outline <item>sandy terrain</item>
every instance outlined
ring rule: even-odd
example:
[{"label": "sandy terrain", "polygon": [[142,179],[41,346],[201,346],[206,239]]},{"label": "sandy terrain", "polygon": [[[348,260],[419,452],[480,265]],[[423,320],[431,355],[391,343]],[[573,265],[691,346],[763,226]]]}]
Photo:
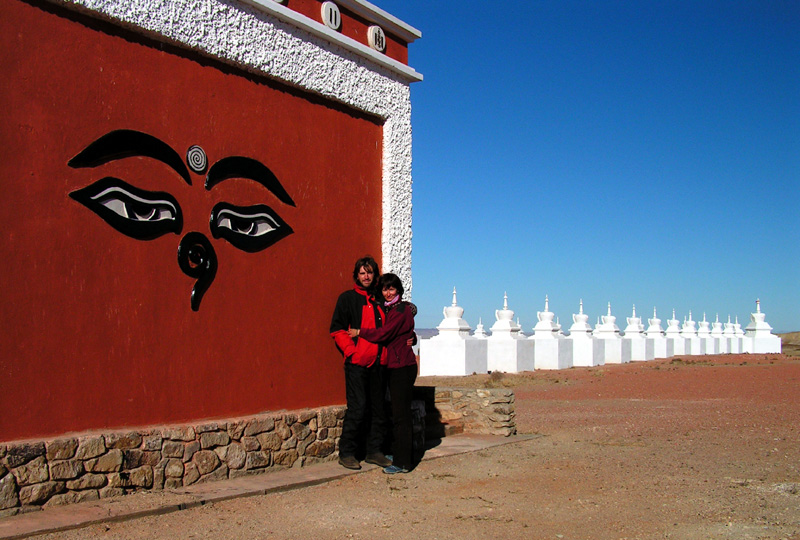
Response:
[{"label": "sandy terrain", "polygon": [[[800,446],[797,435],[800,424],[800,359],[781,355],[727,355],[712,357],[687,357],[643,363],[491,377],[486,375],[457,379],[458,385],[515,387],[518,431],[540,435],[533,439],[474,453],[427,461],[408,475],[386,476],[378,470],[291,492],[235,500],[162,516],[96,526],[37,538],[171,539],[202,538],[245,539],[278,538],[375,538],[474,539],[482,538],[601,539],[788,539],[800,537]],[[425,378],[419,384],[453,383],[442,379]]]}]

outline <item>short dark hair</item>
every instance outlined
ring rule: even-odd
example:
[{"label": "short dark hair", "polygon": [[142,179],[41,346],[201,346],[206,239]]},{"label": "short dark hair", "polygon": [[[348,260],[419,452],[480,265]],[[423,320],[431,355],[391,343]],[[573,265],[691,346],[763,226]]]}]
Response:
[{"label": "short dark hair", "polygon": [[377,288],[378,292],[382,292],[383,288],[393,287],[396,289],[399,296],[402,296],[404,292],[402,282],[399,277],[395,274],[391,273],[387,273],[380,276]]},{"label": "short dark hair", "polygon": [[366,255],[356,261],[353,272],[353,278],[354,282],[358,283],[358,275],[362,267],[364,267],[372,270],[375,276],[379,276],[380,274],[379,268],[377,263],[373,257],[369,255]]}]

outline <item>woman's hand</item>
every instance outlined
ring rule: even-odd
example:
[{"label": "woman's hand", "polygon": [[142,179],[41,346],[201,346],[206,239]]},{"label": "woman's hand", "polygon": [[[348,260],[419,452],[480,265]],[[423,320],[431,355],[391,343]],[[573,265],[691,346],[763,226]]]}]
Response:
[{"label": "woman's hand", "polygon": [[359,334],[359,329],[355,329],[351,328],[348,331],[348,333],[352,339],[358,336]]}]

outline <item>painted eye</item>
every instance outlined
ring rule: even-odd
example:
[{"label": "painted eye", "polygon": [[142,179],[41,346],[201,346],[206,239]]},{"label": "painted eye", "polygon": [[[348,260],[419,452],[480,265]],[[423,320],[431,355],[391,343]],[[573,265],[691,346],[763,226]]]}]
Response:
[{"label": "painted eye", "polygon": [[213,238],[223,238],[239,249],[249,252],[256,252],[264,249],[293,233],[292,228],[269,207],[265,205],[257,205],[246,207],[240,207],[224,203],[218,203],[212,211],[210,223]]},{"label": "painted eye", "polygon": [[182,230],[182,218],[180,208],[174,197],[165,192],[151,192],[139,189],[117,178],[107,177],[87,187],[70,193],[71,197],[91,210],[120,232],[136,239],[145,240],[153,239],[170,232],[177,234]]}]

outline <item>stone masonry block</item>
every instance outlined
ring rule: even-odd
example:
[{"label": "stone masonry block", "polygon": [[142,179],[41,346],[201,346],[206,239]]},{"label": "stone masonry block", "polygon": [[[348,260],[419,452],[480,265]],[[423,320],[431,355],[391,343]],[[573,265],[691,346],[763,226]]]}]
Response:
[{"label": "stone masonry block", "polygon": [[40,483],[49,480],[49,473],[46,460],[44,456],[39,456],[33,460],[11,471],[16,478],[18,486],[23,486]]},{"label": "stone masonry block", "polygon": [[66,439],[60,439],[46,442],[46,456],[49,461],[70,459],[75,456],[78,445],[78,440],[74,438],[70,438]]},{"label": "stone masonry block", "polygon": [[76,452],[75,458],[84,460],[97,457],[105,453],[107,449],[105,443],[103,436],[97,436],[95,437],[87,437],[79,439],[79,445]]},{"label": "stone masonry block", "polygon": [[76,478],[84,473],[84,466],[82,461],[78,460],[66,460],[64,461],[52,461],[50,464],[50,478],[53,480],[70,480]]},{"label": "stone masonry block", "polygon": [[45,455],[45,446],[43,442],[39,442],[37,443],[26,443],[11,445],[7,447],[6,458],[6,462],[10,468],[14,468],[24,464],[37,457]]},{"label": "stone masonry block", "polygon": [[270,431],[274,429],[275,423],[273,418],[269,417],[267,418],[255,419],[251,419],[248,423],[244,431],[244,436],[254,436],[264,432]]}]

